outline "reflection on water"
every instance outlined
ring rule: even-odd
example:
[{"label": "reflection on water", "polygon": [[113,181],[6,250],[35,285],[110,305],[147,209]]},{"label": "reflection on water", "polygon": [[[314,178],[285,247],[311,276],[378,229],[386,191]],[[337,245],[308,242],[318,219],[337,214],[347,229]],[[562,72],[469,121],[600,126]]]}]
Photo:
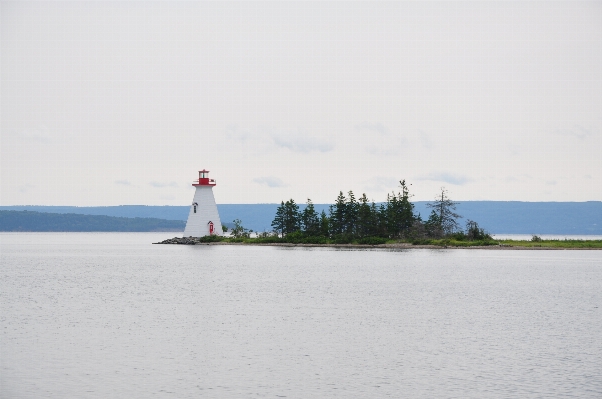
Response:
[{"label": "reflection on water", "polygon": [[602,397],[602,340],[602,251],[404,250],[350,250],[236,246],[177,246],[149,244],[169,237],[164,233],[0,233],[1,366],[0,397],[12,398],[255,397],[340,397],[344,398],[391,397],[457,398]]}]

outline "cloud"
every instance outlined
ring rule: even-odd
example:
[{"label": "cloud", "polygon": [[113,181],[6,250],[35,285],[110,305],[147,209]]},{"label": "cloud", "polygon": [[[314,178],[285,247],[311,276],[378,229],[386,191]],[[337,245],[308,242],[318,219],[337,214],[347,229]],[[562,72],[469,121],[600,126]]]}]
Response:
[{"label": "cloud", "polygon": [[582,140],[586,138],[595,134],[600,134],[600,129],[592,127],[588,128],[579,125],[575,125],[570,128],[561,128],[554,131],[553,133],[559,135],[573,137]]},{"label": "cloud", "polygon": [[167,183],[161,182],[153,181],[149,183],[152,187],[158,188],[173,187],[177,187],[177,183],[172,181],[172,182]]},{"label": "cloud", "polygon": [[269,176],[265,177],[255,178],[254,181],[255,182],[259,184],[266,185],[269,187],[273,188],[278,187],[285,187],[286,185],[279,178],[271,176]]},{"label": "cloud", "polygon": [[50,131],[48,127],[44,125],[41,125],[35,128],[31,128],[23,129],[18,135],[19,139],[26,141],[42,143],[46,144],[51,142],[52,139],[50,135]]},{"label": "cloud", "polygon": [[393,190],[399,185],[399,180],[394,178],[378,176],[366,182],[367,184],[365,187],[366,191],[371,192],[382,192],[386,191]]},{"label": "cloud", "polygon": [[360,133],[358,138],[364,142],[363,148],[368,153],[375,156],[380,157],[400,156],[407,152],[408,142],[405,137],[404,137],[399,134],[391,134],[388,128],[381,123],[364,122],[359,124],[355,125],[355,130]]},{"label": "cloud", "polygon": [[506,182],[514,183],[515,182],[525,182],[533,180],[533,177],[527,174],[519,174],[521,175],[517,175],[507,176],[505,179]]},{"label": "cloud", "polygon": [[427,175],[422,176],[417,178],[419,180],[424,180],[439,181],[451,184],[458,185],[463,185],[473,180],[463,175],[447,173],[448,172],[432,172]]},{"label": "cloud", "polygon": [[377,145],[368,145],[364,148],[369,154],[380,157],[383,156],[402,156],[407,154],[407,142],[403,139],[399,139],[398,141],[394,141],[390,140],[386,142],[382,142]]},{"label": "cloud", "polygon": [[19,190],[21,193],[25,193],[29,191],[30,189],[35,188],[35,186],[30,184],[27,184],[19,186]]},{"label": "cloud", "polygon": [[132,186],[131,182],[130,182],[127,180],[116,180],[114,183],[118,185]]},{"label": "cloud", "polygon": [[419,139],[423,147],[427,149],[431,149],[435,147],[435,145],[430,138],[428,134],[421,130],[419,130]]},{"label": "cloud", "polygon": [[389,134],[388,130],[383,124],[379,123],[378,123],[362,122],[364,123],[357,124],[355,127],[356,130],[361,131],[372,131],[380,133],[382,135],[387,135]]},{"label": "cloud", "polygon": [[240,130],[237,125],[231,125],[226,128],[226,137],[229,139],[236,141],[246,142],[252,135],[250,131],[246,130]]},{"label": "cloud", "polygon": [[510,156],[516,157],[522,155],[523,153],[522,149],[521,148],[518,144],[512,143],[506,144],[506,149]]},{"label": "cloud", "polygon": [[300,135],[283,136],[279,135],[274,135],[273,138],[275,144],[280,147],[286,148],[294,152],[304,153],[308,153],[312,151],[325,152],[333,150],[334,146],[333,144],[315,137]]}]

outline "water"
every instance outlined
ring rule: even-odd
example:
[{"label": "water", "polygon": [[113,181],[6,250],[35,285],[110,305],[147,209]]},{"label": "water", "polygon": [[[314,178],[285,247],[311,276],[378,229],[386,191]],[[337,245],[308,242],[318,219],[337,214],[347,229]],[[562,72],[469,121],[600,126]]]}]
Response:
[{"label": "water", "polygon": [[171,233],[0,233],[0,315],[0,398],[176,398],[307,397],[520,398],[561,397],[598,398],[602,396],[602,251],[392,250],[341,250],[326,248],[149,245],[169,237]]}]

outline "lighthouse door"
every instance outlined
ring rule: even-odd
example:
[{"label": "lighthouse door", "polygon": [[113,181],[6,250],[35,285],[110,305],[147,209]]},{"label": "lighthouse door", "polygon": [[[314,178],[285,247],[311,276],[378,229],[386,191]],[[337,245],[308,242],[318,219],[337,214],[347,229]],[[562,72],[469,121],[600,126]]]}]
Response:
[{"label": "lighthouse door", "polygon": [[209,226],[209,234],[212,235],[214,234],[214,226],[213,222],[210,221],[208,224]]}]

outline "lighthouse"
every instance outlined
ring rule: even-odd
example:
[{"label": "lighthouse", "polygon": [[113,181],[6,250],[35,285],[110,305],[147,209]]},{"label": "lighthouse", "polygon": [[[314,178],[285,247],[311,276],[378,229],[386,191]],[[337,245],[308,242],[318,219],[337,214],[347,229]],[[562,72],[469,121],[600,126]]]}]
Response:
[{"label": "lighthouse", "polygon": [[184,237],[200,237],[210,235],[223,235],[222,226],[212,189],[216,184],[215,180],[209,179],[207,170],[203,170],[199,172],[199,178],[193,182],[192,186],[196,187],[195,193],[193,199],[190,209],[184,233]]}]

